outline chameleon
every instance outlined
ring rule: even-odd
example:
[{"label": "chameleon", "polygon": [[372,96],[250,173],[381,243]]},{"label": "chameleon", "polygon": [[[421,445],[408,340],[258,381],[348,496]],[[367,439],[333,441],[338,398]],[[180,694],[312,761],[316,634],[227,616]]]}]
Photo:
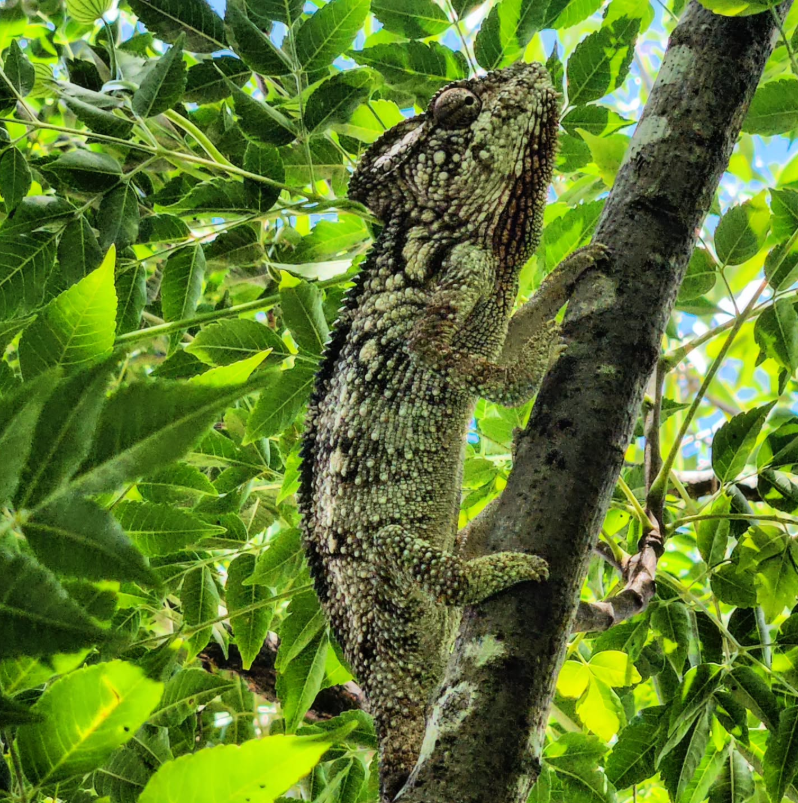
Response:
[{"label": "chameleon", "polygon": [[522,405],[535,394],[547,370],[564,348],[556,316],[581,274],[605,254],[600,245],[578,250],[546,277],[532,300],[513,315],[521,269],[538,245],[556,151],[560,99],[542,65],[521,63],[480,77],[456,81],[434,94],[425,113],[398,123],[366,150],[350,181],[349,197],[364,204],[383,225],[346,298],[321,362],[306,417],[298,498],[303,543],[319,599],[373,714],[380,747],[380,783],[383,800],[393,800],[412,772],[422,745],[428,704],[442,673],[462,609],[521,581],[545,581],[548,567],[539,556],[511,551],[468,557],[468,541],[489,523],[490,507],[457,534],[466,434],[479,397],[508,406]]}]

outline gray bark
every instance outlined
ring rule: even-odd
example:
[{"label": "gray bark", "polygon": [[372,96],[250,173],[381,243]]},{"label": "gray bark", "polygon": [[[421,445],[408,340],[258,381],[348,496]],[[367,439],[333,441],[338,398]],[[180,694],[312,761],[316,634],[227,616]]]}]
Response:
[{"label": "gray bark", "polygon": [[751,99],[775,40],[776,27],[771,13],[733,19],[714,15],[693,1],[674,30],[664,62],[594,237],[612,249],[611,266],[584,277],[569,305],[565,330],[570,346],[545,380],[527,428],[519,440],[515,466],[488,537],[488,550],[518,549],[543,555],[550,562],[551,580],[538,586],[520,585],[466,611],[455,648],[433,712],[422,757],[399,800],[404,803],[524,803],[538,773],[546,723],[557,676],[572,628],[591,551],[619,472],[647,382],[660,353],[661,339],[700,226],[729,158]]}]

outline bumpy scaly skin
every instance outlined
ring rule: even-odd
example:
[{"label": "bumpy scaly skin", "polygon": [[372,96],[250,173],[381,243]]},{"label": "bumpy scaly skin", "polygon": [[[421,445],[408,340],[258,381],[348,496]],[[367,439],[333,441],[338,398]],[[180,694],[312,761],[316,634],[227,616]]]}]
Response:
[{"label": "bumpy scaly skin", "polygon": [[[581,273],[595,260],[595,251],[578,252],[547,278],[533,302],[511,320],[519,270],[537,244],[555,150],[559,106],[544,68],[532,63],[445,87],[432,101],[427,112],[390,130],[368,151],[351,182],[350,196],[366,204],[385,225],[345,304],[326,353],[308,415],[300,493],[305,545],[320,599],[374,713],[380,740],[383,795],[390,800],[404,783],[420,752],[427,702],[438,681],[460,606],[477,602],[517,582],[546,578],[546,563],[534,555],[506,552],[465,560],[457,533],[464,442],[474,403],[481,396],[506,405],[522,404],[535,393],[544,373],[560,351],[558,327],[551,321]],[[527,345],[512,352],[511,340]],[[484,520],[473,527],[477,539]]]}]

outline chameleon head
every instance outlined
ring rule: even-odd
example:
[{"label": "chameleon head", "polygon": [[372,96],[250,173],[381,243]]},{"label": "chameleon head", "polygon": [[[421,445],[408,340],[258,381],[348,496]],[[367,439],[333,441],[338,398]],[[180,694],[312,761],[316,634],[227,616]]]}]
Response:
[{"label": "chameleon head", "polygon": [[535,245],[553,167],[559,116],[558,97],[542,64],[520,64],[473,79],[455,82],[441,89],[432,99],[425,113],[402,123],[382,136],[365,154],[350,184],[350,197],[367,205],[377,216],[386,219],[396,214],[422,215],[424,223],[456,228],[461,236],[485,242],[506,259],[525,258]]}]

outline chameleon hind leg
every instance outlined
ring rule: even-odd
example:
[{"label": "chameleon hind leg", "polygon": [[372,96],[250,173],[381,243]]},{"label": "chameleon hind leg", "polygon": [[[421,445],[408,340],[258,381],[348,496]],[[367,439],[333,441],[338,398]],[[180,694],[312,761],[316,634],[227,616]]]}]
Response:
[{"label": "chameleon hind leg", "polygon": [[[408,608],[402,612],[402,619],[389,617],[382,622],[384,654],[377,657],[367,693],[374,710],[379,712],[377,723],[380,745],[381,784],[385,800],[391,800],[405,783],[417,761],[424,737],[426,706],[433,689],[428,679],[438,676],[429,669],[442,656],[443,644],[414,642],[410,633],[431,603],[418,603],[418,611],[413,610],[414,590],[420,590],[424,596],[446,605],[459,606],[477,603],[498,592],[519,582],[545,580],[548,575],[547,564],[541,557],[516,552],[501,552],[466,560],[436,548],[423,538],[414,535],[399,525],[387,525],[375,535],[374,550],[377,574],[391,578],[392,583],[405,590]],[[433,604],[429,610],[442,610]]]},{"label": "chameleon hind leg", "polygon": [[402,577],[411,590],[414,585],[441,603],[461,606],[477,603],[519,582],[545,580],[548,576],[547,562],[538,556],[517,552],[499,552],[465,561],[456,554],[444,552],[398,525],[389,525],[380,529],[375,538],[374,548],[378,563],[394,576]]}]

